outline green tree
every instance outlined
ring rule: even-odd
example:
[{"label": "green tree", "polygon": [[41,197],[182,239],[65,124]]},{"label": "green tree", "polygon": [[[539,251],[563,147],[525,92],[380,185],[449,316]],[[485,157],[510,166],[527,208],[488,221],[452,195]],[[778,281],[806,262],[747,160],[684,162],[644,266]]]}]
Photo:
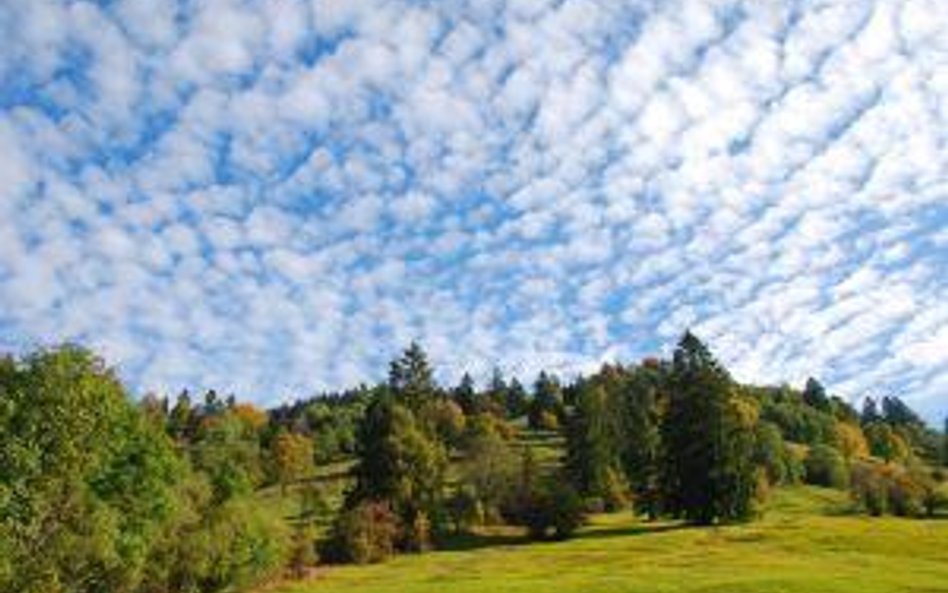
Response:
[{"label": "green tree", "polygon": [[600,500],[610,510],[615,510],[629,500],[627,494],[614,491],[621,463],[618,449],[621,439],[619,422],[621,418],[616,412],[616,408],[605,388],[597,382],[587,381],[579,388],[575,408],[568,424],[566,465],[567,473],[580,495]]},{"label": "green tree", "polygon": [[533,429],[547,428],[545,419],[552,416],[559,420],[564,415],[562,390],[556,378],[541,370],[534,385],[534,395],[529,407],[528,418],[529,426]]},{"label": "green tree", "polygon": [[667,457],[664,475],[665,495],[671,511],[699,524],[746,519],[751,515],[756,489],[755,466],[753,462],[754,428],[756,410],[747,402],[734,396],[732,380],[726,370],[717,362],[703,343],[690,332],[685,332],[673,356],[668,416],[664,424],[664,439]]},{"label": "green tree", "polygon": [[175,404],[169,413],[167,425],[167,430],[170,436],[178,441],[189,439],[194,421],[194,412],[189,392],[186,390],[180,393]]},{"label": "green tree", "polygon": [[272,468],[275,480],[280,484],[281,490],[285,493],[287,485],[311,475],[315,470],[312,440],[303,435],[282,431],[274,439],[271,445],[271,454]]},{"label": "green tree", "polygon": [[498,516],[503,502],[511,497],[517,482],[518,464],[514,453],[508,443],[496,431],[480,431],[469,440],[464,451],[464,458],[460,465],[460,484],[463,489],[470,493],[481,506],[482,510],[490,519]]},{"label": "green tree", "polygon": [[807,483],[821,486],[842,489],[847,487],[849,482],[849,471],[842,455],[836,448],[826,445],[817,445],[810,448],[804,461]]},{"label": "green tree", "polygon": [[945,417],[944,427],[942,437],[942,462],[944,466],[948,467],[948,416]]},{"label": "green tree", "polygon": [[624,470],[633,490],[637,507],[653,518],[657,517],[660,511],[661,496],[660,491],[661,445],[661,394],[665,381],[664,373],[659,365],[644,364],[634,369],[622,387],[624,396],[622,400],[623,436],[624,445],[620,451]]},{"label": "green tree", "polygon": [[910,450],[904,439],[888,424],[882,421],[875,421],[864,426],[864,432],[871,454],[888,462],[897,461],[903,461],[909,457]]},{"label": "green tree", "polygon": [[506,413],[508,418],[513,419],[517,418],[525,414],[527,410],[528,400],[526,391],[520,381],[515,377],[511,379],[506,392],[505,407]]},{"label": "green tree", "polygon": [[821,411],[830,412],[830,401],[826,394],[825,389],[821,383],[813,378],[808,378],[802,395],[804,402],[808,405]]},{"label": "green tree", "polygon": [[258,432],[240,416],[230,410],[223,409],[219,414],[202,418],[190,450],[195,467],[209,476],[214,492],[214,498],[218,503],[249,494],[263,481],[263,468],[261,462],[261,454]]},{"label": "green tree", "polygon": [[141,585],[158,537],[173,519],[176,506],[175,485],[186,469],[161,429],[148,422],[111,371],[94,354],[77,347],[69,346],[30,355],[17,369],[4,368],[0,382],[0,539],[4,544],[5,559],[14,570],[0,570],[0,590],[23,593],[54,591],[130,591]]},{"label": "green tree", "polygon": [[[447,463],[447,455],[442,444],[419,426],[411,411],[387,397],[380,397],[369,405],[359,431],[357,454],[358,462],[354,470],[355,485],[347,498],[347,508],[353,508],[362,501],[387,501],[406,527],[416,525],[420,518],[426,517],[430,519],[438,516],[442,500],[444,476]],[[404,547],[413,547],[413,541],[402,541]]]},{"label": "green tree", "polygon": [[436,396],[437,388],[433,378],[433,374],[424,351],[418,343],[413,341],[400,358],[393,360],[390,364],[388,384],[392,394],[396,397],[397,401],[415,413]]},{"label": "green tree", "polygon": [[459,383],[452,391],[453,398],[462,409],[466,415],[472,415],[476,413],[476,408],[477,404],[476,400],[477,396],[476,389],[472,378],[469,373],[464,373]]},{"label": "green tree", "polygon": [[788,481],[788,470],[786,466],[787,453],[784,441],[778,427],[772,423],[764,421],[758,423],[755,429],[755,439],[754,462],[765,470],[769,484],[781,484]]}]

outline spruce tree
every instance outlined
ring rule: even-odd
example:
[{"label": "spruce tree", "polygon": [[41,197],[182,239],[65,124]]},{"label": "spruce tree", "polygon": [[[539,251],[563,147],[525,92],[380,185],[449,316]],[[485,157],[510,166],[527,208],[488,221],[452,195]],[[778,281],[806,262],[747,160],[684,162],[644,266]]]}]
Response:
[{"label": "spruce tree", "polygon": [[750,516],[756,485],[753,451],[756,410],[750,403],[737,399],[733,393],[733,383],[727,371],[717,362],[704,344],[690,332],[685,332],[673,356],[668,415],[663,428],[666,456],[664,472],[664,488],[669,510],[693,523],[704,524],[745,519]]},{"label": "spruce tree", "polygon": [[807,381],[803,393],[803,399],[806,404],[821,411],[830,411],[830,401],[826,394],[825,389],[821,383],[810,376]]},{"label": "spruce tree", "polygon": [[433,373],[424,351],[418,343],[413,341],[400,357],[390,363],[389,380],[389,388],[398,401],[414,412],[418,411],[427,403],[434,399],[437,389],[433,377]]},{"label": "spruce tree", "polygon": [[606,390],[600,385],[588,382],[579,389],[576,405],[567,427],[567,446],[566,469],[577,490],[584,496],[605,498],[608,494],[610,473],[617,471],[618,459],[616,448],[618,441],[615,423],[616,415],[609,404]]},{"label": "spruce tree", "polygon": [[661,460],[660,406],[665,380],[665,372],[658,366],[643,365],[635,369],[623,385],[622,412],[624,442],[621,453],[624,470],[634,493],[637,507],[655,519],[660,511],[659,475]]},{"label": "spruce tree", "polygon": [[454,400],[461,408],[466,415],[471,415],[475,413],[476,401],[477,394],[473,379],[469,373],[465,372],[459,384],[453,390],[452,395]]}]

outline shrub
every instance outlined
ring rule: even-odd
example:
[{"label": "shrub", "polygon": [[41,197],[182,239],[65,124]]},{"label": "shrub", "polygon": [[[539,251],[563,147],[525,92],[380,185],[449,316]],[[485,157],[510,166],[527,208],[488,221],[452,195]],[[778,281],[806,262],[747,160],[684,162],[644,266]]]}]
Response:
[{"label": "shrub", "polygon": [[849,475],[846,464],[838,450],[827,445],[813,445],[807,455],[804,462],[807,483],[832,488],[845,489],[849,482]]},{"label": "shrub", "polygon": [[879,516],[888,511],[888,495],[886,483],[883,474],[874,465],[867,463],[860,463],[853,466],[851,478],[851,494],[855,502],[866,512],[874,516]]},{"label": "shrub", "polygon": [[790,447],[785,447],[783,454],[784,469],[783,484],[799,484],[804,480],[805,474],[804,458]]},{"label": "shrub", "polygon": [[851,483],[851,494],[858,505],[871,515],[878,516],[889,512],[897,516],[916,517],[933,514],[941,504],[936,484],[926,472],[919,470],[908,470],[900,466],[886,464],[860,463],[853,467]]},{"label": "shrub", "polygon": [[290,575],[296,578],[302,578],[305,574],[307,568],[316,564],[318,560],[315,543],[316,536],[314,527],[308,523],[302,522],[295,527],[290,544],[288,566]]},{"label": "shrub", "polygon": [[196,523],[183,525],[172,544],[170,590],[212,592],[248,587],[276,576],[285,566],[289,550],[288,535],[283,521],[261,512],[246,500],[232,500],[204,511],[204,516]]},{"label": "shrub", "polygon": [[524,514],[524,519],[530,538],[535,540],[552,538],[560,540],[569,538],[582,523],[584,518],[583,503],[580,497],[573,487],[564,481],[551,480],[534,492],[528,501]]},{"label": "shrub", "polygon": [[329,560],[341,562],[351,562],[362,564],[384,561],[394,553],[396,541],[399,534],[399,521],[387,502],[365,501],[339,514],[333,526],[331,537],[326,544],[323,555]]}]

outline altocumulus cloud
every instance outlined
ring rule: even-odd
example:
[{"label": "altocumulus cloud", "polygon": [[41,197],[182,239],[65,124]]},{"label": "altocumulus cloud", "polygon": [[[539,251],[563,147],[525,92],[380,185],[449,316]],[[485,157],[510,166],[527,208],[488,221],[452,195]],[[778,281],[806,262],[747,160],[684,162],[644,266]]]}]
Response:
[{"label": "altocumulus cloud", "polygon": [[599,2],[538,0],[418,2],[230,0],[81,2],[5,0],[0,12],[0,347],[17,350],[61,340],[84,341],[101,350],[139,390],[211,386],[265,402],[382,376],[385,360],[412,338],[428,346],[445,379],[498,364],[510,372],[533,373],[541,365],[567,373],[665,348],[688,326],[708,340],[742,380],[799,382],[813,374],[847,397],[898,392],[935,418],[948,403],[948,13],[940,0]]}]

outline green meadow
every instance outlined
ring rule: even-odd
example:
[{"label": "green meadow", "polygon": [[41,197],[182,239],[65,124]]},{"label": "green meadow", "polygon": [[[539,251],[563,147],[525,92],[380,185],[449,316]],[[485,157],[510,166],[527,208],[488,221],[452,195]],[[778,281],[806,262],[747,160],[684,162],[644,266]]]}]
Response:
[{"label": "green meadow", "polygon": [[307,580],[267,587],[266,591],[285,593],[492,593],[496,592],[527,593],[591,593],[595,592],[690,593],[835,593],[948,592],[948,519],[871,518],[849,513],[849,502],[844,492],[808,487],[794,487],[775,491],[760,521],[725,527],[690,527],[670,522],[649,523],[626,514],[596,515],[575,539],[563,542],[527,543],[515,532],[485,532],[449,543],[449,549],[423,555],[400,556],[380,565],[320,567]]}]

